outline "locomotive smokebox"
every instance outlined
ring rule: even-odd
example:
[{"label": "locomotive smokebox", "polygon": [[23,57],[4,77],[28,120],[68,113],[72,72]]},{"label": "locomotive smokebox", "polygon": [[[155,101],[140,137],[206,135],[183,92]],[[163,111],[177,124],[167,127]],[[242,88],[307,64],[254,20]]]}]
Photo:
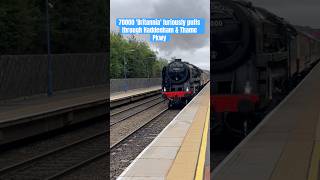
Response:
[{"label": "locomotive smokebox", "polygon": [[189,78],[189,69],[187,65],[185,63],[181,62],[181,59],[176,59],[168,65],[168,76],[173,84],[180,84],[186,82]]},{"label": "locomotive smokebox", "polygon": [[242,6],[251,6],[250,3],[245,4],[246,2],[240,1],[236,3],[228,0],[216,0],[212,2],[211,11],[214,14],[211,14],[211,48],[212,60],[213,65],[211,71],[211,72],[215,73],[220,72],[227,71],[240,65],[246,58],[250,52],[250,35],[251,31],[250,26],[250,18]]}]

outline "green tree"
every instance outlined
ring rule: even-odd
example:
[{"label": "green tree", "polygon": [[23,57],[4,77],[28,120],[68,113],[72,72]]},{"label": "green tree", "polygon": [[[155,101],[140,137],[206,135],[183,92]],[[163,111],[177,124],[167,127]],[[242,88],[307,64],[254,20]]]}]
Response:
[{"label": "green tree", "polygon": [[[107,2],[104,0],[49,0],[50,4],[49,12],[50,20],[50,28],[52,53],[84,53],[107,52],[107,34],[108,30],[107,19]],[[47,52],[46,21],[46,0],[0,0],[0,54],[43,54]]]},{"label": "green tree", "polygon": [[126,61],[127,77],[130,78],[158,77],[160,77],[163,66],[167,64],[167,60],[162,58],[163,59],[157,59],[156,53],[152,50],[146,42],[142,42],[137,40],[133,35],[128,39],[124,38],[121,34],[111,32],[110,37],[110,50],[111,56],[110,63],[110,78],[124,78],[124,61]]},{"label": "green tree", "polygon": [[15,54],[28,53],[34,50],[36,47],[35,39],[39,32],[37,24],[41,18],[41,14],[40,10],[36,6],[36,0],[1,0],[0,5],[0,54]]}]

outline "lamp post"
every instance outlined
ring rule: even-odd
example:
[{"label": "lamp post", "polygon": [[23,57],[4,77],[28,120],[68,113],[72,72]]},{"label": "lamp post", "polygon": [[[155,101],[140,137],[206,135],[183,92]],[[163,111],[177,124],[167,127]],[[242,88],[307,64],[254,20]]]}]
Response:
[{"label": "lamp post", "polygon": [[126,61],[125,54],[128,52],[133,52],[136,50],[126,50],[128,51],[124,51],[123,56],[123,65],[124,77],[125,81],[124,86],[124,90],[127,91],[128,90],[127,75],[127,71],[126,66],[127,62]]},{"label": "lamp post", "polygon": [[[150,84],[150,78],[149,73],[148,64],[149,63],[145,62],[146,72],[147,73],[148,85],[147,85],[149,88]],[[156,59],[156,57],[152,56],[146,58],[143,60],[152,59]]]},{"label": "lamp post", "polygon": [[[52,59],[51,54],[50,37],[50,26],[49,9],[49,4],[48,0],[46,0],[46,22],[47,40],[47,49],[48,67],[47,74],[48,78],[47,87],[47,96],[52,96],[53,91],[52,84]],[[50,3],[51,7],[53,6]]]}]

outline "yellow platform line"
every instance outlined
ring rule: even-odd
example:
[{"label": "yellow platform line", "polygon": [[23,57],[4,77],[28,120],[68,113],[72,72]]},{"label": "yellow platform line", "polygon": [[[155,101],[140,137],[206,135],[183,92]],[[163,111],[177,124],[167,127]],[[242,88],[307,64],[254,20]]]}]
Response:
[{"label": "yellow platform line", "polygon": [[200,153],[201,143],[205,125],[207,113],[208,105],[209,105],[208,100],[209,93],[201,97],[199,107],[195,116],[195,120],[192,122],[191,126],[188,131],[176,156],[166,176],[166,179],[171,180],[194,180],[196,175],[199,153]]},{"label": "yellow platform line", "polygon": [[310,165],[308,180],[320,180],[319,167],[320,169],[319,165],[320,159],[320,142],[316,142],[314,146],[311,162],[311,167]]},{"label": "yellow platform line", "polygon": [[210,115],[210,104],[208,107],[206,118],[204,130],[202,139],[200,152],[199,155],[197,169],[196,173],[195,180],[203,180],[204,176],[204,168],[206,156],[206,152],[208,136],[209,123]]},{"label": "yellow platform line", "polygon": [[319,117],[316,131],[315,142],[314,144],[311,162],[308,176],[308,180],[320,180],[320,119]]}]

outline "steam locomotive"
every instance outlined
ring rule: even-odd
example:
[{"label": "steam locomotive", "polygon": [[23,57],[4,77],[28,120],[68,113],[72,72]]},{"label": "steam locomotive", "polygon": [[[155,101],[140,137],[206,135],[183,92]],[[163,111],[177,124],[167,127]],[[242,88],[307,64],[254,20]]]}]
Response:
[{"label": "steam locomotive", "polygon": [[229,118],[230,116],[236,117],[240,114],[248,114],[257,112],[267,108],[276,99],[287,92],[292,84],[315,64],[320,57],[320,44],[319,40],[308,34],[297,29],[283,19],[262,8],[253,6],[250,2],[239,0],[214,0],[211,4],[211,71],[211,96],[212,128],[216,131],[223,129],[231,129],[234,133],[247,134],[248,118]]},{"label": "steam locomotive", "polygon": [[168,107],[170,108],[178,104],[184,103],[187,104],[191,100],[194,95],[198,93],[201,89],[208,81],[209,73],[204,71],[197,67],[187,62],[182,62],[181,59],[176,59],[163,68],[162,73],[162,93],[165,98],[169,100]]}]

